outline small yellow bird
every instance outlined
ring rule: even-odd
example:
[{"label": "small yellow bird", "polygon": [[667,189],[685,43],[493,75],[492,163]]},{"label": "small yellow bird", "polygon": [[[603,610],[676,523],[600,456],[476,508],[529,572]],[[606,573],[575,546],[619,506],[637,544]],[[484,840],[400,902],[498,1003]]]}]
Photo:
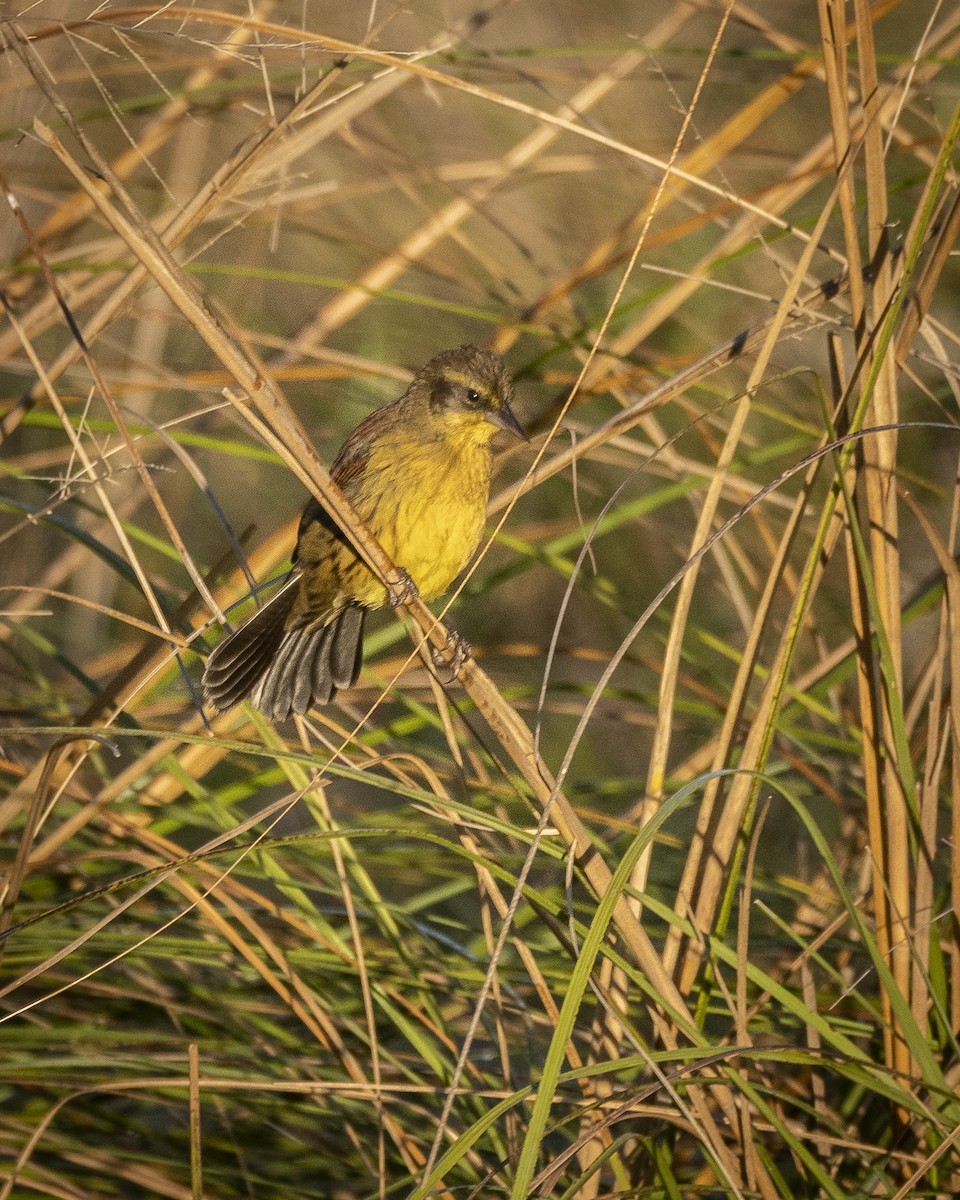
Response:
[{"label": "small yellow bird", "polygon": [[[491,469],[490,441],[499,428],[526,438],[510,407],[511,379],[500,357],[475,346],[467,345],[438,354],[418,372],[400,399],[371,413],[347,438],[330,472],[392,561],[407,572],[423,601],[444,593],[476,550],[483,530]],[[279,593],[209,655],[203,681],[206,702],[221,711],[247,698],[275,722],[330,701],[339,689],[352,686],[360,672],[364,611],[384,605],[388,590],[359,557],[324,507],[312,497],[302,514],[291,573]]]}]

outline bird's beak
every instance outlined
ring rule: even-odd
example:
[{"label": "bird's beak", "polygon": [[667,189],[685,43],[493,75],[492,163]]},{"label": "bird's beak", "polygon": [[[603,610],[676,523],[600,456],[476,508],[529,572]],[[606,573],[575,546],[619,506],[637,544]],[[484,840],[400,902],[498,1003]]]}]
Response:
[{"label": "bird's beak", "polygon": [[529,442],[529,437],[520,424],[508,404],[504,401],[500,409],[492,411],[487,415],[490,422],[502,429],[511,433],[525,441]]}]

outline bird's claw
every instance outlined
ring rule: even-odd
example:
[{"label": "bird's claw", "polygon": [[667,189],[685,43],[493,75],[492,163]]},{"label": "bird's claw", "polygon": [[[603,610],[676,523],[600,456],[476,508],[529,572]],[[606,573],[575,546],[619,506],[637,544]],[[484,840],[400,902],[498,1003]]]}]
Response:
[{"label": "bird's claw", "polygon": [[[438,648],[431,646],[430,651],[434,666],[442,683],[447,684],[452,683],[458,678],[464,662],[471,656],[471,646],[457,631],[451,630],[448,634],[447,642],[443,648]],[[444,679],[438,674],[443,670],[448,671],[450,676]]]},{"label": "bird's claw", "polygon": [[417,586],[408,571],[401,567],[397,567],[396,575],[388,580],[388,598],[390,606],[394,609],[405,603],[418,597],[419,593]]}]

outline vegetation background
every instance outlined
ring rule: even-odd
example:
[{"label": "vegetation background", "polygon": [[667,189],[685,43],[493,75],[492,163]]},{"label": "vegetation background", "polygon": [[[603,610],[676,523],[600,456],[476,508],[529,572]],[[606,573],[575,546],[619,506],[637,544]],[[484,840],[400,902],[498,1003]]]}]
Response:
[{"label": "vegetation background", "polygon": [[[0,1198],[13,1197],[953,1197],[960,1194],[960,870],[960,649],[957,194],[960,7],[936,0],[481,1],[123,4],[13,0],[0,30],[0,252],[3,256],[0,530],[0,819],[4,858]],[[247,709],[205,719],[196,691],[204,651],[249,609],[252,583],[283,575],[300,507],[348,430],[442,347],[488,343],[508,358],[532,446],[504,448],[490,502],[490,542],[440,617],[475,646],[458,683],[431,675],[416,647],[446,634],[418,604],[376,619],[359,687],[330,709],[278,730]]]}]

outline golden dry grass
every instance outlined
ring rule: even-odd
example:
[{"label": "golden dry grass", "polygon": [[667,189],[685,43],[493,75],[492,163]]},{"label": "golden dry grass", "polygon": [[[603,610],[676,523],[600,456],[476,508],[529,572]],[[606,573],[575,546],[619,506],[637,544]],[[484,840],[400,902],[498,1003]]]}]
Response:
[{"label": "golden dry grass", "polygon": [[[55,1196],[954,1196],[960,1189],[956,1079],[960,1002],[957,740],[960,735],[956,281],[959,12],[936,2],[643,5],[350,6],[263,1],[246,6],[26,6],[3,22],[3,250],[0,696],[5,874],[3,1020],[8,1034],[0,1196]],[[325,500],[381,569],[390,568],[323,469],[347,429],[441,347],[483,340],[508,357],[534,447],[504,454],[490,511],[490,543],[438,617],[415,600],[374,628],[360,685],[343,703],[280,731],[243,709],[208,722],[197,706],[199,657],[255,581],[283,572],[305,488]],[[476,647],[456,685],[433,678],[417,653],[454,624]]]}]

